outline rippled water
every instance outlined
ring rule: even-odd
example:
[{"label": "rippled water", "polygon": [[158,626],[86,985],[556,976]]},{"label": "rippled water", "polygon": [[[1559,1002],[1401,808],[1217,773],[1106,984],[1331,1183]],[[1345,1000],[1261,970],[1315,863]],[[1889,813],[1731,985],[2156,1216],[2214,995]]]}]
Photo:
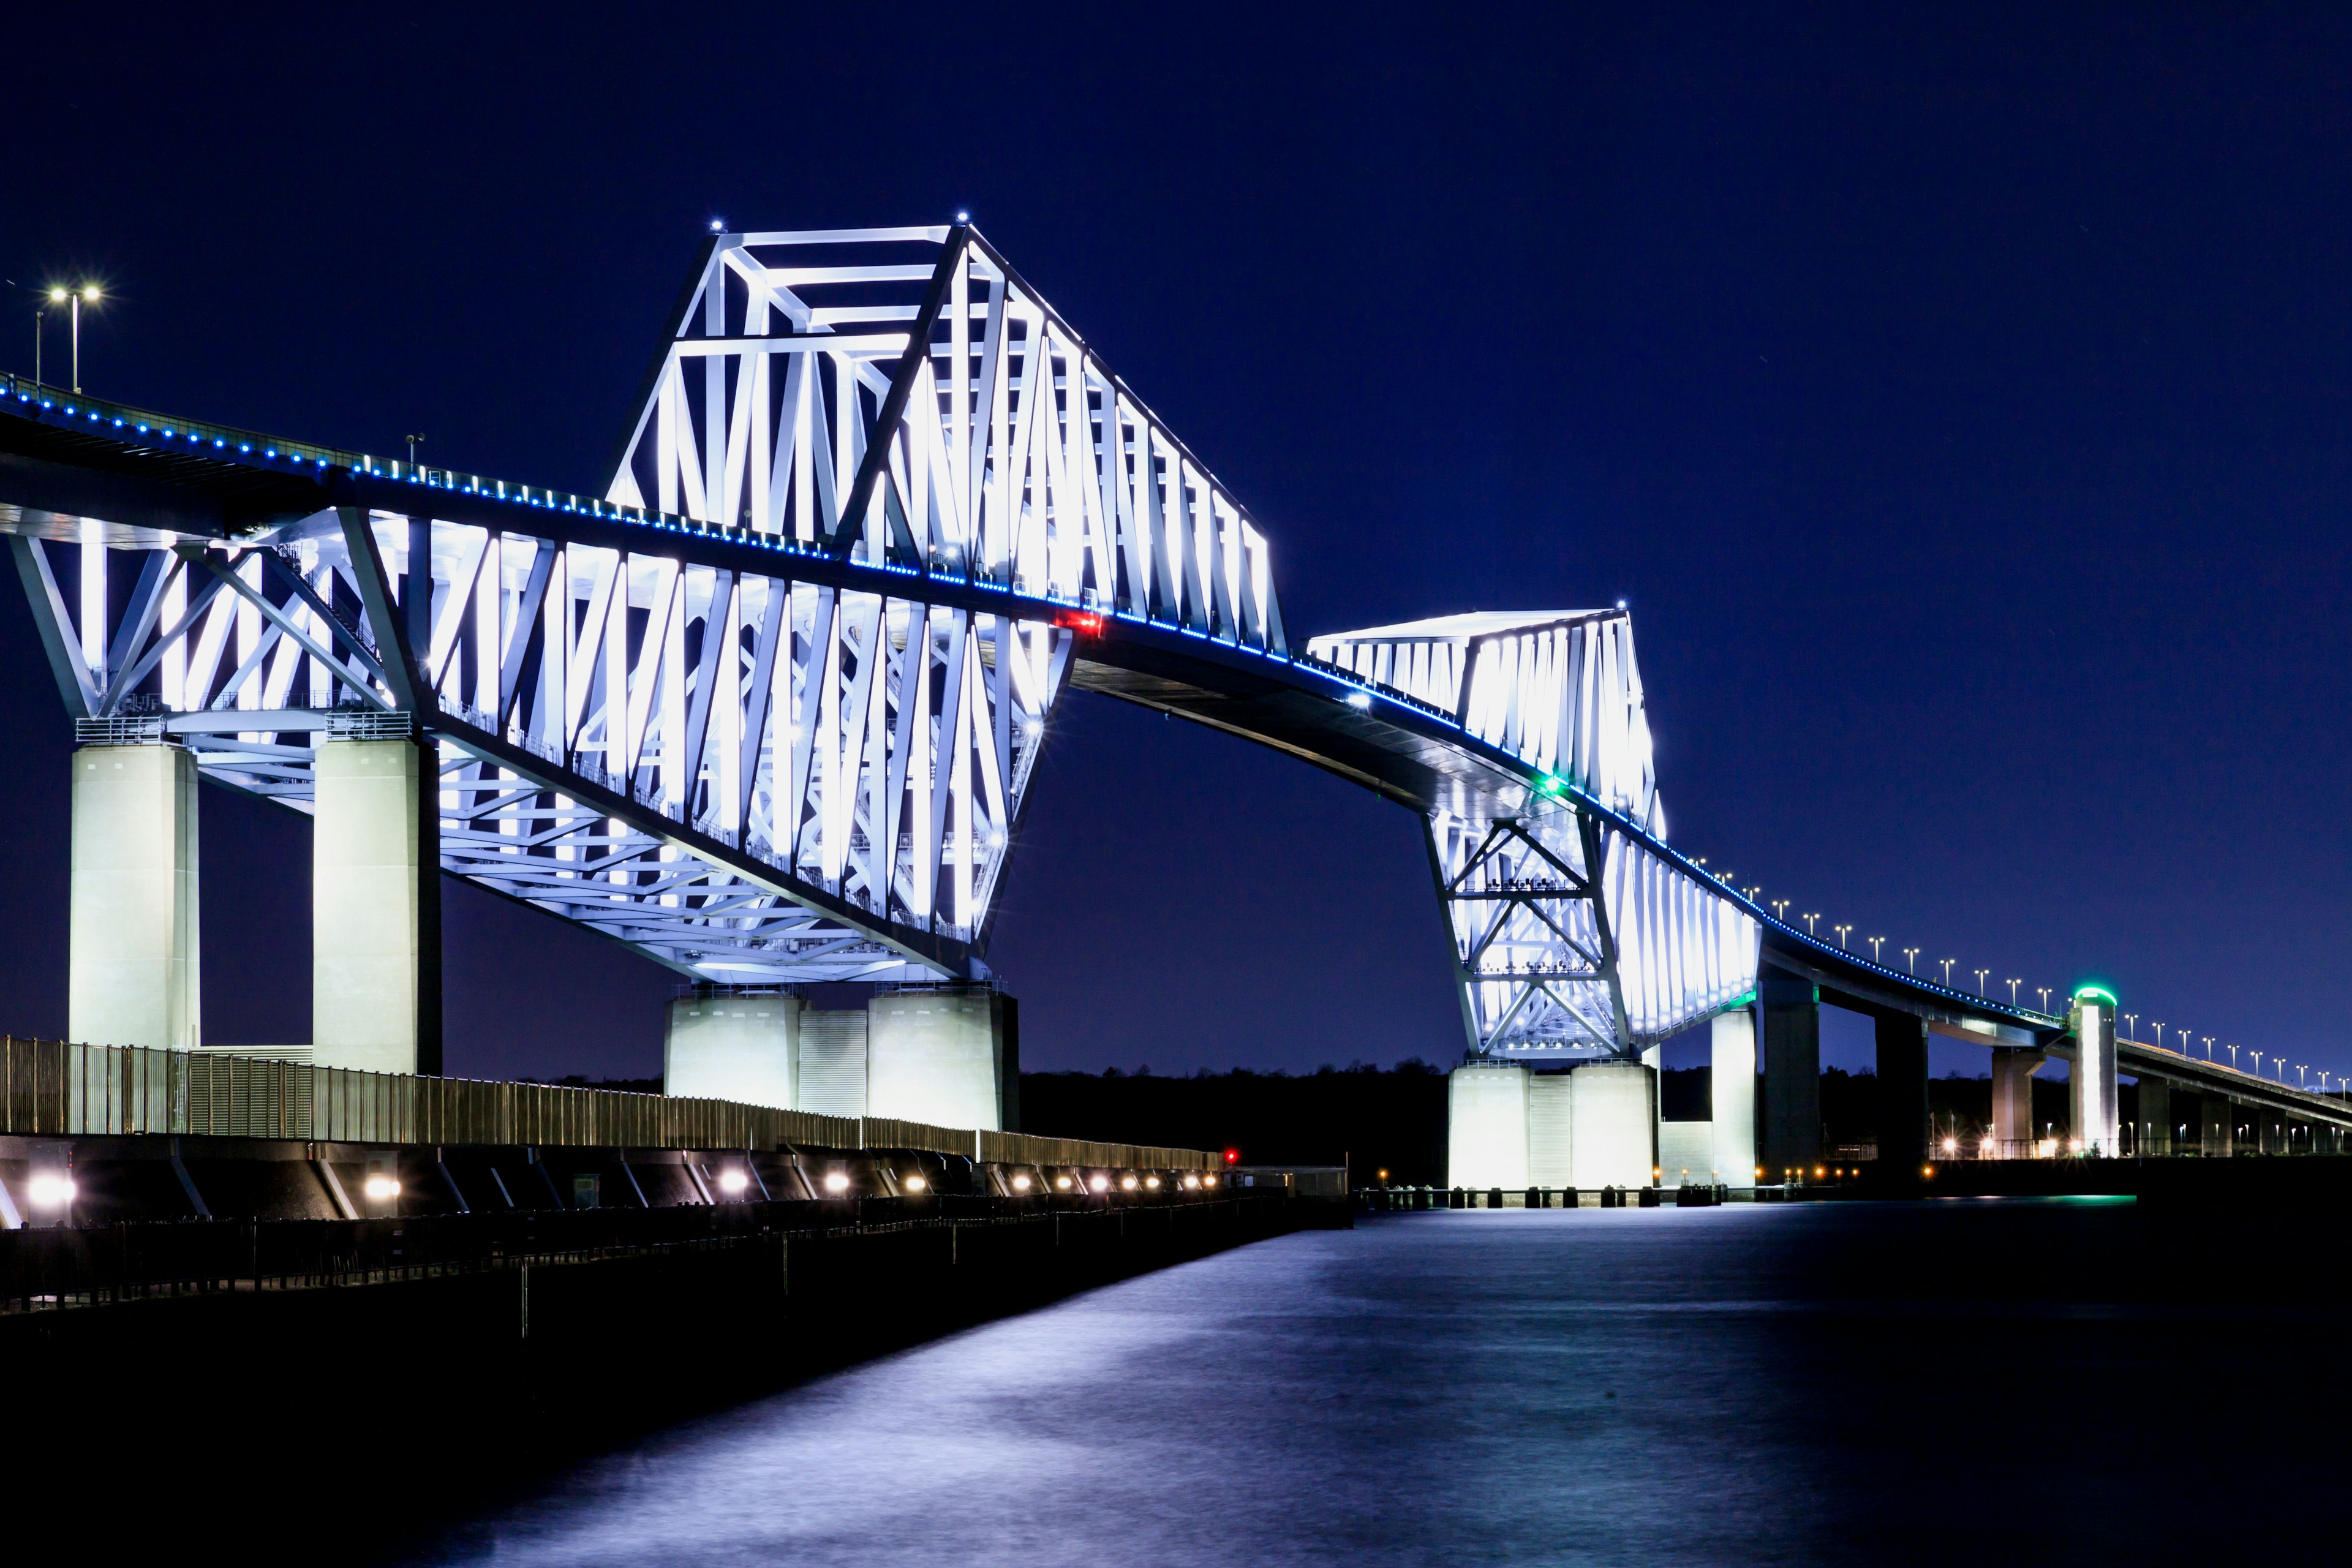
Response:
[{"label": "rippled water", "polygon": [[660,1435],[447,1536],[425,1561],[574,1564],[1160,1564],[1953,1562],[2248,1560],[2301,1539],[2327,1540],[2345,1459],[2347,1317],[2325,1259],[2344,1239],[2339,1223],[2233,1215],[2168,1220],[2126,1204],[1952,1203],[1379,1215],[1353,1232],[1299,1234],[1139,1279],[870,1363]]}]

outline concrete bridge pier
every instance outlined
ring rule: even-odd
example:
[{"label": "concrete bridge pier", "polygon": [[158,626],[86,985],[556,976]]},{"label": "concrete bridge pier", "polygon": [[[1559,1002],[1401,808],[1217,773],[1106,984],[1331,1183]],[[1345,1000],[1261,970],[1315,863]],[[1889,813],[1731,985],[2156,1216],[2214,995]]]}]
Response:
[{"label": "concrete bridge pier", "polygon": [[1716,1016],[1711,1025],[1711,1068],[1713,1166],[1717,1180],[1731,1187],[1748,1188],[1755,1184],[1759,1163],[1756,1138],[1757,1081],[1757,1031],[1754,1007],[1743,1007]]},{"label": "concrete bridge pier", "polygon": [[1878,1169],[1906,1182],[1917,1179],[1929,1154],[1928,1057],[1927,1020],[1909,1013],[1881,1013],[1874,1017],[1878,1155]]},{"label": "concrete bridge pier", "polygon": [[1018,1126],[1017,1002],[987,986],[937,986],[884,992],[871,998],[867,1010],[868,1114],[945,1126],[1003,1131]]},{"label": "concrete bridge pier", "polygon": [[2030,1157],[2038,1134],[2033,1117],[2032,1084],[2033,1072],[2048,1058],[2039,1049],[1995,1048],[1991,1058],[1993,1139],[2000,1158]]},{"label": "concrete bridge pier", "polygon": [[2173,1110],[2169,1080],[2146,1074],[2137,1079],[2135,1151],[2142,1156],[2161,1156],[2172,1154],[2174,1146]]},{"label": "concrete bridge pier", "polygon": [[2097,987],[2084,987],[2074,995],[2072,1010],[2076,1055],[2070,1078],[2072,1139],[2080,1142],[2084,1152],[2113,1157],[2118,1152],[2119,1098],[2116,1041],[2116,1005],[2115,996]]},{"label": "concrete bridge pier", "polygon": [[393,1073],[438,1075],[442,1070],[442,1018],[438,772],[436,753],[414,739],[330,739],[316,751],[313,832],[313,1047],[318,1064]]},{"label": "concrete bridge pier", "polygon": [[1657,1077],[1641,1061],[1589,1061],[1565,1072],[1536,1073],[1519,1063],[1473,1059],[1456,1068],[1449,1078],[1449,1185],[1474,1189],[1523,1190],[1530,1186],[1585,1188],[1648,1186],[1655,1179]]},{"label": "concrete bridge pier", "polygon": [[2208,1093],[2200,1097],[2200,1152],[2201,1158],[2230,1158],[2234,1152],[2234,1106],[2223,1096]]},{"label": "concrete bridge pier", "polygon": [[185,1050],[202,1046],[199,926],[198,773],[193,755],[179,745],[155,743],[81,746],[72,755],[68,1037],[75,1042]]},{"label": "concrete bridge pier", "polygon": [[800,1110],[796,1097],[801,1022],[804,1005],[799,996],[782,993],[736,992],[715,986],[673,999],[667,1007],[663,1087],[667,1095],[714,1099]]},{"label": "concrete bridge pier", "polygon": [[1766,1170],[1763,1181],[1778,1184],[1794,1173],[1809,1176],[1821,1156],[1819,987],[1812,982],[1767,965],[1760,971],[1759,986],[1763,1040],[1761,1145],[1756,1163]]}]

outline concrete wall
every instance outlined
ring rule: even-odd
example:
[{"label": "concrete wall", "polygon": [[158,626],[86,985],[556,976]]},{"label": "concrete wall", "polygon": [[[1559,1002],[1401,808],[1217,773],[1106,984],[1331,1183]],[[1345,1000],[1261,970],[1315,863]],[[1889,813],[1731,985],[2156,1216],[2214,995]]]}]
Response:
[{"label": "concrete wall", "polygon": [[940,990],[877,994],[868,1004],[866,1113],[949,1127],[1004,1130],[1003,1036],[999,1017],[1002,998],[990,990]]},{"label": "concrete wall", "polygon": [[1713,1167],[1720,1183],[1743,1189],[1753,1185],[1759,1163],[1756,1135],[1757,1034],[1754,1010],[1744,1008],[1717,1016],[1711,1023]]},{"label": "concrete wall", "polygon": [[794,1080],[803,1001],[796,996],[770,994],[731,995],[722,993],[674,998],[668,1005],[663,1087],[668,1095],[708,1098],[796,1110]]},{"label": "concrete wall", "polygon": [[313,1042],[318,1064],[384,1072],[437,1074],[441,1069],[438,803],[426,809],[432,755],[412,741],[332,741],[317,749],[313,853]]},{"label": "concrete wall", "polygon": [[798,1019],[798,1058],[793,1079],[799,1110],[853,1118],[868,1114],[867,1015],[866,1009],[832,1011],[806,1009]]},{"label": "concrete wall", "polygon": [[198,882],[197,773],[192,754],[174,745],[86,746],[73,753],[68,1037],[87,1044],[188,1049],[202,1046]]},{"label": "concrete wall", "polygon": [[1528,1132],[1529,1070],[1522,1066],[1466,1063],[1452,1071],[1449,1081],[1450,1121],[1448,1184],[1469,1188],[1524,1189],[1529,1184]]},{"label": "concrete wall", "polygon": [[1529,1082],[1528,1125],[1529,1162],[1528,1184],[1553,1189],[1571,1186],[1573,1172],[1572,1074],[1565,1072],[1531,1074]]},{"label": "concrete wall", "polygon": [[1592,1062],[1572,1070],[1573,1184],[1579,1188],[1645,1186],[1652,1183],[1656,1162],[1653,1133],[1656,1096],[1654,1074],[1639,1062]]}]

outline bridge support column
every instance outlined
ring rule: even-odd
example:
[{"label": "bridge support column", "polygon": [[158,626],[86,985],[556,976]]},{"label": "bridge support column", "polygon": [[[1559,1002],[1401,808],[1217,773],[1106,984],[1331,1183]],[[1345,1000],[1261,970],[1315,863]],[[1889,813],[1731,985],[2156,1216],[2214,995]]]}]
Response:
[{"label": "bridge support column", "polygon": [[1635,1060],[1584,1063],[1570,1071],[1573,1185],[1579,1188],[1649,1186],[1657,1167],[1657,1077],[1651,1068]]},{"label": "bridge support column", "polygon": [[2208,1093],[2201,1097],[2200,1152],[2201,1157],[2214,1158],[2230,1157],[2234,1153],[2234,1106],[2223,1096]]},{"label": "bridge support column", "polygon": [[1766,1168],[1765,1182],[1779,1183],[1793,1173],[1809,1173],[1819,1161],[1821,1149],[1819,992],[1814,983],[1767,966],[1759,975],[1759,999],[1763,1023],[1762,1146],[1757,1163]]},{"label": "bridge support column", "polygon": [[2137,1100],[2135,1149],[2142,1157],[2165,1156],[2173,1153],[2174,1128],[2169,1080],[2144,1074],[2137,1079]]},{"label": "bridge support column", "polygon": [[803,1001],[795,995],[772,994],[730,994],[722,989],[676,998],[668,1005],[665,1049],[664,1092],[671,1096],[711,1098],[784,1109],[796,1109],[794,1080]]},{"label": "bridge support column", "polygon": [[1529,1074],[1528,1119],[1528,1185],[1547,1189],[1575,1187],[1572,1073],[1556,1071]]},{"label": "bridge support column", "polygon": [[1879,1170],[1907,1183],[1917,1179],[1929,1154],[1929,1127],[1927,1097],[1928,1053],[1926,1020],[1909,1013],[1881,1015],[1874,1019],[1878,1155]]},{"label": "bridge support column", "polygon": [[942,987],[881,993],[870,1000],[866,1030],[868,1114],[949,1127],[1003,1131],[1017,1121],[1017,1016],[1015,1000],[988,987]]},{"label": "bridge support column", "polygon": [[1449,1077],[1449,1121],[1448,1184],[1461,1188],[1525,1188],[1528,1184],[1528,1151],[1529,1070],[1517,1064],[1472,1060],[1458,1066]]},{"label": "bridge support column", "polygon": [[317,751],[313,855],[313,1043],[318,1065],[432,1075],[442,1072],[442,1016],[436,753],[411,740],[328,740]]},{"label": "bridge support column", "polygon": [[2070,1079],[2070,1105],[2073,1139],[2079,1142],[2084,1152],[2113,1157],[2118,1151],[2119,1096],[2116,1039],[2116,1000],[2103,990],[2087,987],[2076,993],[2072,1010],[2077,1051]]},{"label": "bridge support column", "polygon": [[198,890],[198,774],[192,753],[173,744],[84,746],[73,753],[68,1038],[79,1043],[188,1050],[202,1045]]},{"label": "bridge support column", "polygon": [[2047,1058],[2042,1050],[1996,1047],[1991,1058],[1992,1110],[1992,1137],[2000,1158],[2030,1158],[2037,1140],[2032,1100],[2032,1074]]},{"label": "bridge support column", "polygon": [[1717,1016],[1711,1024],[1711,1082],[1713,1114],[1713,1167],[1719,1181],[1732,1187],[1748,1188],[1756,1183],[1759,1163],[1756,1137],[1757,1037],[1754,1009],[1744,1007]]}]

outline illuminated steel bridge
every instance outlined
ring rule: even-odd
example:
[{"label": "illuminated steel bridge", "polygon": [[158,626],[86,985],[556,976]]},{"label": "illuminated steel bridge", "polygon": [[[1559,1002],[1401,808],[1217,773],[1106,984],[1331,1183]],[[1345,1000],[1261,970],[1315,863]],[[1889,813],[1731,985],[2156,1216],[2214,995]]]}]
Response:
[{"label": "illuminated steel bridge", "polygon": [[[1774,1014],[1832,999],[1865,1010],[1923,1055],[1928,1030],[2026,1052],[2077,1050],[2082,1020],[2004,1005],[1866,960],[1790,926],[1667,844],[1630,621],[1622,609],[1466,614],[1296,641],[1284,624],[1269,540],[1244,505],[974,228],[957,226],[710,236],[646,374],[636,416],[604,494],[585,496],[167,416],[13,380],[0,386],[0,516],[59,692],[78,729],[74,1031],[132,1045],[199,1046],[193,918],[157,908],[194,889],[194,827],[157,825],[197,774],[315,816],[314,936],[320,1060],[438,1070],[437,900],[428,866],[595,931],[695,981],[723,986],[984,981],[995,893],[1057,705],[1072,687],[1162,710],[1276,748],[1386,795],[1423,819],[1472,1058],[1496,1062],[1630,1061],[1713,1016],[1763,1017],[1767,1144],[1800,1157],[1814,1133],[1802,1028],[1777,1051]],[[101,862],[126,833],[103,788],[146,758],[165,805],[138,820],[163,844],[108,884]],[[2084,1127],[2116,1144],[2113,1007],[2094,1028]],[[2339,1125],[2341,1104],[2265,1084],[2271,1100]]]}]

